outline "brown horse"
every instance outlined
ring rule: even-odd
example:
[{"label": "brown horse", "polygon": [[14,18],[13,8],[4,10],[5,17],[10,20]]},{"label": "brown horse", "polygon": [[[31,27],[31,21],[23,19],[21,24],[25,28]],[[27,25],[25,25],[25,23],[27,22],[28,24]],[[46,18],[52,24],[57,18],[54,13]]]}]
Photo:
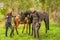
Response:
[{"label": "brown horse", "polygon": [[17,35],[18,34],[18,30],[17,29],[20,23],[20,20],[19,15],[16,15],[14,18],[14,26],[16,30]]},{"label": "brown horse", "polygon": [[[26,29],[28,29],[27,25],[28,27],[28,18],[26,17],[23,19],[21,19],[21,14],[20,16],[19,14],[15,16],[14,19],[14,24],[16,31],[17,35],[18,34],[18,30],[17,30],[20,23],[21,25],[21,20],[25,21],[24,22],[24,27],[22,32],[22,34],[26,26]],[[27,30],[26,31],[27,33]]]}]

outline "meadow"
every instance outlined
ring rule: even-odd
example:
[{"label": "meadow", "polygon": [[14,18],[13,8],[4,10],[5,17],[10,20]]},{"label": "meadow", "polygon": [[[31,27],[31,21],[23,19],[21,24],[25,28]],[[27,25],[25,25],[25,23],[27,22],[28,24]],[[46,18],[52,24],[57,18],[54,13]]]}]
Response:
[{"label": "meadow", "polygon": [[[4,22],[2,23],[0,23],[0,40],[38,40],[38,38],[34,38],[33,36],[29,35],[26,33],[26,28],[23,34],[22,32],[23,26],[24,25],[20,25],[18,28],[19,35],[16,34],[16,31],[14,31],[14,35],[11,39],[10,35],[9,35],[11,30],[9,28],[8,33],[8,37],[5,37],[5,29]],[[57,24],[51,21],[50,22],[50,29],[46,35],[45,30],[45,26],[44,22],[42,22],[40,30],[39,29],[40,35],[40,39],[43,40],[60,40],[60,27],[56,25]]]},{"label": "meadow", "polygon": [[[60,0],[0,0],[0,40],[38,40],[38,38],[34,38],[33,36],[29,35],[26,33],[26,28],[23,34],[22,32],[23,26],[24,25],[19,25],[18,29],[19,35],[16,34],[16,30],[14,30],[14,35],[11,39],[10,34],[11,31],[9,27],[8,33],[8,37],[5,36],[5,29],[6,31],[5,27],[4,23],[5,25],[5,18],[4,20],[6,13],[7,15],[7,11],[9,10],[7,10],[10,6],[13,10],[13,14],[14,12],[13,16],[16,12],[17,13],[28,10],[29,9],[32,7],[33,7],[38,10],[41,10],[42,12],[42,10],[47,12],[49,15],[49,16],[51,19],[48,19],[51,21],[48,23],[50,24],[49,27],[50,25],[50,30],[48,30],[48,33],[45,33],[45,26],[44,22],[42,22],[41,27],[39,30],[40,35],[40,39],[43,40],[60,40],[60,27],[56,24],[58,23],[59,24],[60,26],[60,13],[59,15],[60,11]],[[54,22],[52,21],[51,20],[52,18],[54,21],[56,21]],[[58,22],[57,23],[55,23],[55,22]]]}]

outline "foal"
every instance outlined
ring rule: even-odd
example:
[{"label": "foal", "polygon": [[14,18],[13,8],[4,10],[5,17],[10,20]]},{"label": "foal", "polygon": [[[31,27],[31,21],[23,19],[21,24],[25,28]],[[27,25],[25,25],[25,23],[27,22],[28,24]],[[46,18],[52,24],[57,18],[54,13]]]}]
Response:
[{"label": "foal", "polygon": [[16,31],[17,35],[18,34],[18,30],[17,29],[20,23],[20,16],[18,15],[17,14],[14,18],[14,24]]},{"label": "foal", "polygon": [[18,29],[17,31],[19,24],[21,24],[22,19],[24,22],[24,27],[22,32],[22,34],[25,28],[26,25],[26,33],[28,29],[27,25],[28,27],[28,18],[27,17],[23,18],[21,14],[19,16],[19,14],[15,16],[14,19],[14,23],[17,35],[18,33]]}]

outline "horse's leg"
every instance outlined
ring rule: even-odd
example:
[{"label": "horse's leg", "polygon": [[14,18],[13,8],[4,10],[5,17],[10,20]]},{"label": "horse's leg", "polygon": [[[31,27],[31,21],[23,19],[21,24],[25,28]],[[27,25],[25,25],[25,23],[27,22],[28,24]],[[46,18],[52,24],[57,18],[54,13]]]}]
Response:
[{"label": "horse's leg", "polygon": [[[14,29],[13,29],[13,35],[14,35]],[[14,27],[13,27],[14,28]]]},{"label": "horse's leg", "polygon": [[25,27],[25,22],[24,25],[22,32],[23,34]]},{"label": "horse's leg", "polygon": [[29,23],[29,34],[30,36],[30,31],[31,23]]},{"label": "horse's leg", "polygon": [[49,21],[50,20],[46,19],[43,21],[45,22],[46,32],[46,34],[48,29],[49,31]]},{"label": "horse's leg", "polygon": [[18,23],[16,23],[16,27],[15,27],[17,35],[18,33],[18,29],[17,31]]},{"label": "horse's leg", "polygon": [[33,28],[34,24],[32,24],[32,34],[30,35],[33,35],[34,31],[34,26]]},{"label": "horse's leg", "polygon": [[49,30],[49,18],[47,18],[47,30]]},{"label": "horse's leg", "polygon": [[18,35],[18,31],[16,26],[15,30],[16,28],[16,32]]},{"label": "horse's leg", "polygon": [[47,32],[47,25],[45,20],[44,19],[46,30],[46,34]]},{"label": "horse's leg", "polygon": [[28,33],[28,22],[26,25],[26,33]]}]

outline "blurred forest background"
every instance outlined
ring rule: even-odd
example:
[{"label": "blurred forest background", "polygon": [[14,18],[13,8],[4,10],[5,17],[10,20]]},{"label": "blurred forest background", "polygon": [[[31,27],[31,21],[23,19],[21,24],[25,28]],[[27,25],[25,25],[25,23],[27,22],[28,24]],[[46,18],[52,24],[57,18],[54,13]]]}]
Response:
[{"label": "blurred forest background", "polygon": [[60,13],[59,15],[60,11],[60,0],[0,0],[0,20],[1,22],[3,17],[7,12],[7,10],[10,6],[13,10],[13,13],[15,13],[27,10],[32,7],[33,7],[38,10],[42,10],[46,11],[49,15],[50,20],[52,20],[59,25],[60,23]]},{"label": "blurred forest background", "polygon": [[[39,31],[41,39],[42,40],[60,40],[60,26],[59,28],[60,24],[60,0],[0,0],[0,40],[37,40],[37,38],[32,37],[34,36],[29,36],[26,34],[26,30],[22,35],[23,24],[21,28],[20,26],[18,29],[19,35],[17,35],[15,31],[14,35],[15,34],[12,39],[11,37],[10,39],[10,36],[6,37],[5,36],[5,22],[4,24],[5,20],[4,18],[7,13],[8,9],[8,8],[12,8],[13,10],[13,15],[16,13],[21,13],[19,12],[25,11],[33,7],[38,10],[42,10],[48,13],[49,15],[49,19],[50,23],[49,21],[50,26],[49,24],[50,28],[50,29],[46,35],[45,30],[45,25],[43,21],[42,23],[41,27],[42,26]],[[10,34],[10,30],[9,29],[8,36]]]}]

